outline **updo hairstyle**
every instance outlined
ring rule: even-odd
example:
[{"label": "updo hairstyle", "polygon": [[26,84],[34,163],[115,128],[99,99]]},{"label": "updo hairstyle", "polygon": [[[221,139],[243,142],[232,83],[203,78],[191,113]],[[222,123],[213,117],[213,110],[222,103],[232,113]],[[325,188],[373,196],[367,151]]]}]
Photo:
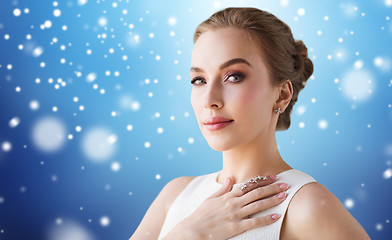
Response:
[{"label": "updo hairstyle", "polygon": [[291,101],[285,110],[279,116],[276,127],[276,131],[281,131],[286,130],[290,127],[291,121],[290,116],[294,105],[297,101],[299,92],[303,89],[307,81],[313,72],[313,64],[308,55],[307,48],[302,40],[294,40],[290,27],[271,13],[255,8],[239,8],[229,7],[215,13],[206,20],[199,24],[194,33],[194,44],[202,34],[206,32],[229,27],[242,30],[248,33],[249,38],[259,44],[264,60],[269,72],[269,76],[272,86],[276,86],[288,79],[292,82],[293,88],[293,93]]}]

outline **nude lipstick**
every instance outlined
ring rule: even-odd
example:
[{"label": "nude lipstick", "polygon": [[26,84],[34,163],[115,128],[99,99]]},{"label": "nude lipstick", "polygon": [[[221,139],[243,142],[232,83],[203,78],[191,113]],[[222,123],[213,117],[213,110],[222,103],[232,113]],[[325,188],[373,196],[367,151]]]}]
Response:
[{"label": "nude lipstick", "polygon": [[216,131],[222,129],[231,124],[234,120],[221,117],[215,116],[213,117],[211,117],[204,121],[203,124],[206,126],[207,130],[212,131]]}]

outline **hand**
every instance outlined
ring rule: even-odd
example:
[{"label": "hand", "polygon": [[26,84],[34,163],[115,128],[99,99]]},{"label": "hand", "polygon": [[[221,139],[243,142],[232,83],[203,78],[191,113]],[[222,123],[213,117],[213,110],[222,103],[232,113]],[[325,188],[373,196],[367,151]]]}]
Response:
[{"label": "hand", "polygon": [[226,183],[216,192],[206,199],[202,203],[191,215],[177,225],[181,225],[180,231],[187,231],[193,235],[191,239],[227,239],[250,229],[264,226],[273,223],[279,219],[278,214],[273,214],[261,217],[255,217],[249,218],[250,215],[254,214],[277,205],[283,201],[287,195],[284,191],[288,189],[288,184],[271,184],[276,180],[276,176],[271,176],[264,180],[258,180],[260,187],[255,183],[248,183],[246,190],[241,190],[240,188],[232,189],[233,184],[230,177]]}]

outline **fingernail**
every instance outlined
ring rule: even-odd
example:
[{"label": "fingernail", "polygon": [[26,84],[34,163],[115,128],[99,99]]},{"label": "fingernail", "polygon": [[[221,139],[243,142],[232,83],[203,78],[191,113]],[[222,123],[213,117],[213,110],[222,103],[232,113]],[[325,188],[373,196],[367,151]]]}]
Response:
[{"label": "fingernail", "polygon": [[279,215],[275,213],[271,215],[271,217],[274,221],[275,220],[279,218]]},{"label": "fingernail", "polygon": [[229,177],[227,178],[226,179],[225,184],[228,184],[230,179]]},{"label": "fingernail", "polygon": [[275,175],[271,175],[270,178],[272,180],[276,180],[277,176]]},{"label": "fingernail", "polygon": [[288,188],[288,184],[284,183],[283,183],[279,185],[280,188],[284,190],[284,189]]},{"label": "fingernail", "polygon": [[277,195],[277,196],[279,199],[283,199],[285,197],[286,193],[287,192],[282,192]]}]

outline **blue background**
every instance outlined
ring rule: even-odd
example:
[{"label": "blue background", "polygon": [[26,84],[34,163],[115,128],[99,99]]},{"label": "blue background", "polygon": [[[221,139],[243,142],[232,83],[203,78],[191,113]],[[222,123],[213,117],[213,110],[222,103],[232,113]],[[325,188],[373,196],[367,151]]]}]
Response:
[{"label": "blue background", "polygon": [[[210,148],[199,130],[190,102],[191,87],[189,76],[190,60],[193,47],[193,33],[197,25],[216,11],[230,6],[255,7],[269,11],[287,23],[292,29],[295,38],[304,40],[315,66],[315,72],[301,93],[292,113],[292,124],[288,131],[276,132],[278,147],[283,158],[293,167],[309,174],[335,194],[373,239],[391,239],[392,190],[391,186],[392,132],[392,77],[391,72],[392,4],[390,0],[358,1],[133,1],[88,0],[86,4],[76,1],[52,1],[2,0],[0,4],[0,239],[60,239],[71,232],[85,239],[128,239],[136,229],[149,206],[166,183],[176,177],[201,175],[220,170],[222,166],[221,153]],[[66,132],[50,152],[44,150],[51,142],[36,144],[33,131],[44,117],[51,117]],[[115,139],[110,145],[104,145],[102,159],[85,149],[83,142],[89,132],[98,127],[105,129]],[[357,99],[350,98],[350,91],[363,94],[366,90],[373,91]],[[350,78],[345,74],[356,71],[363,79]],[[62,228],[68,229],[64,235],[50,235]],[[88,141],[98,149],[99,138]],[[93,82],[86,81],[91,73],[97,77]],[[43,54],[34,54],[34,49],[41,47]],[[47,20],[51,21],[48,27],[40,28]],[[56,8],[62,12],[57,18],[54,14]],[[66,83],[55,88],[58,81]],[[12,124],[17,117],[19,124]],[[38,108],[31,107],[36,101]],[[20,16],[14,9],[20,9]]]}]

